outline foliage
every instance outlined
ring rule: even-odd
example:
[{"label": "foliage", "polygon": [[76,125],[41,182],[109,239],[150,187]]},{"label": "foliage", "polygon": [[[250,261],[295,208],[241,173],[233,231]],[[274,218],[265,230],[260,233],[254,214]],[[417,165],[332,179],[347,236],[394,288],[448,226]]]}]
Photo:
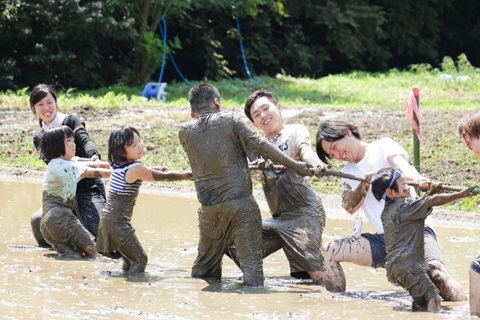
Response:
[{"label": "foliage", "polygon": [[[30,87],[41,81],[68,88],[92,89],[116,85],[140,86],[158,78],[164,51],[166,56],[162,81],[172,82],[179,78],[179,70],[190,80],[248,78],[246,66],[253,76],[274,76],[281,73],[296,77],[319,78],[327,75],[354,71],[385,71],[396,68],[403,69],[410,65],[435,68],[444,56],[456,57],[463,52],[468,55],[474,65],[479,64],[480,9],[475,0],[429,0],[421,2],[410,0],[400,1],[374,0],[327,0],[323,1],[265,0],[222,1],[204,0],[149,0],[137,1],[115,0],[104,1],[90,0],[5,0],[0,3],[0,90]],[[163,25],[162,16],[165,20],[166,47],[158,25]],[[241,50],[239,40],[243,41],[244,51]]]}]

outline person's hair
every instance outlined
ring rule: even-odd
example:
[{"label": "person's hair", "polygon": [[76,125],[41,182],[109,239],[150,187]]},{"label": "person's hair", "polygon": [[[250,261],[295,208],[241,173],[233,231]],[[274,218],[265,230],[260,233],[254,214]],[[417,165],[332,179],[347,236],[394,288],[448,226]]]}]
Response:
[{"label": "person's hair", "polygon": [[278,104],[278,100],[274,93],[271,92],[266,90],[261,89],[253,92],[247,99],[245,103],[244,110],[245,114],[248,118],[249,120],[253,122],[253,119],[250,112],[251,108],[251,107],[255,101],[262,97],[265,97],[272,102],[275,106]]},{"label": "person's hair", "polygon": [[45,131],[40,141],[39,149],[40,151],[40,156],[47,162],[55,158],[61,157],[66,154],[65,145],[65,139],[69,138],[74,137],[74,133],[72,129],[68,127],[63,125],[58,127],[46,130]]},{"label": "person's hair", "polygon": [[460,135],[465,132],[466,133],[471,137],[474,138],[479,138],[480,136],[480,110],[475,110],[465,114],[459,121],[457,128]]},{"label": "person's hair", "polygon": [[112,131],[109,137],[108,146],[108,160],[111,165],[119,165],[120,163],[128,161],[127,157],[126,148],[132,144],[134,140],[136,133],[140,138],[140,133],[136,128],[129,126],[121,126],[112,130]]},{"label": "person's hair", "polygon": [[379,202],[383,197],[387,189],[391,189],[398,193],[398,186],[395,180],[392,184],[392,179],[394,174],[395,168],[385,168],[378,171],[372,178],[371,183],[371,187],[372,193]]},{"label": "person's hair", "polygon": [[328,163],[328,161],[331,157],[326,151],[322,149],[321,144],[323,140],[329,142],[334,142],[343,138],[344,138],[348,130],[357,138],[361,141],[361,137],[357,127],[354,125],[344,121],[340,120],[326,120],[320,124],[319,128],[316,135],[316,151],[319,157],[323,162]]},{"label": "person's hair", "polygon": [[44,84],[37,84],[32,90],[30,94],[30,108],[35,115],[35,111],[34,106],[40,101],[46,97],[48,93],[50,93],[54,100],[56,104],[57,102],[57,97],[55,91],[50,85]]},{"label": "person's hair", "polygon": [[221,99],[218,89],[214,86],[210,84],[206,83],[201,83],[203,84],[198,84],[191,88],[189,92],[188,97],[191,108],[193,112],[198,113],[207,112],[212,110],[213,106],[212,104],[215,99],[218,99],[219,104]]}]

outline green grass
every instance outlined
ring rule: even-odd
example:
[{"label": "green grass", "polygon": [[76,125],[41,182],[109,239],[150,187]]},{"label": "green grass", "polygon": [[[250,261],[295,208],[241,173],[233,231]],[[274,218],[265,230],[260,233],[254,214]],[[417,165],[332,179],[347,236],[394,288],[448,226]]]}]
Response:
[{"label": "green grass", "polygon": [[[404,104],[412,87],[417,84],[421,89],[420,105],[422,110],[458,110],[465,111],[479,108],[480,96],[480,71],[459,58],[458,62],[452,62],[445,59],[441,70],[430,68],[424,65],[413,66],[411,71],[392,70],[384,73],[353,72],[346,74],[330,75],[320,79],[296,78],[280,74],[273,78],[265,77],[257,77],[247,80],[232,79],[212,82],[222,94],[222,103],[225,109],[241,108],[249,94],[256,89],[262,88],[275,92],[284,109],[299,108],[330,110],[404,110]],[[58,93],[58,103],[61,110],[67,112],[81,108],[89,108],[116,111],[127,108],[163,108],[189,110],[187,96],[190,86],[182,82],[170,82],[167,87],[167,98],[166,102],[146,101],[140,94],[144,87],[125,87],[117,86],[88,91],[80,91],[73,88]],[[173,114],[173,123],[163,123],[142,131],[142,136],[147,152],[143,161],[148,165],[162,165],[172,169],[188,169],[188,161],[178,141],[178,123],[184,120],[183,116]],[[456,167],[475,169],[478,161],[459,140],[455,132],[456,119],[452,119],[450,132],[434,132],[430,139],[435,140],[435,147],[422,157],[422,167],[427,168],[432,172],[442,170],[441,165],[448,166],[453,162]],[[33,115],[29,127],[0,133],[0,165],[37,169],[44,169],[44,164],[38,158],[31,141],[33,134],[38,128]],[[11,91],[0,93],[0,111],[29,110],[28,97],[29,91],[25,88],[15,92]],[[87,128],[101,153],[106,156],[107,143],[109,131],[104,128],[93,127],[88,121]],[[321,180],[313,179],[315,189],[320,192],[340,194],[340,185],[337,178],[329,177]],[[400,143],[407,150],[412,150],[411,128],[407,130],[388,132],[389,136]],[[463,210],[478,211],[478,197],[457,202],[453,207]],[[343,164],[332,162],[330,168],[339,171]],[[309,126],[313,137],[316,120],[312,118]],[[439,173],[440,177],[456,182],[455,178]],[[105,120],[104,126],[116,125]],[[472,180],[468,184],[476,183],[475,173]],[[254,186],[260,187],[257,181]]]}]

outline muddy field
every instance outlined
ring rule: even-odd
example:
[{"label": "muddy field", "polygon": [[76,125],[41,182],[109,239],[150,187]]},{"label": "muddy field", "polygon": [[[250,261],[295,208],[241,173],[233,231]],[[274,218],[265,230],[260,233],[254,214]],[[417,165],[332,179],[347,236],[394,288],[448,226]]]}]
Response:
[{"label": "muddy field", "polygon": [[[433,180],[438,180],[450,185],[475,185],[477,180],[477,161],[467,150],[456,131],[456,124],[464,111],[445,111],[423,110],[425,121],[421,124],[422,134],[426,142],[425,148],[421,150],[421,173]],[[328,118],[342,119],[356,124],[359,128],[363,140],[368,142],[386,136],[391,137],[405,147],[413,158],[412,130],[403,110],[353,110],[326,108],[292,108],[284,107],[283,115],[287,123],[303,123],[309,128],[313,141],[319,123]],[[99,110],[88,107],[80,107],[73,110],[62,110],[67,113],[75,113],[86,121],[87,128],[102,154],[106,154],[106,139],[101,137],[107,137],[112,127],[119,125],[133,125],[148,136],[149,153],[161,152],[155,147],[162,144],[159,135],[147,135],[152,128],[159,128],[168,124],[170,131],[175,131],[178,125],[190,118],[189,108],[185,106],[177,109],[155,108],[123,108],[112,110]],[[38,123],[31,111],[25,108],[20,110],[0,109],[0,141],[2,152],[12,158],[35,153],[31,141],[33,135],[38,129]],[[0,170],[1,175],[39,177],[42,173],[28,170],[18,164],[5,165]],[[467,216],[468,221],[476,221],[475,215],[463,212],[453,214],[444,210],[437,210],[437,215],[444,215],[448,220],[455,216]],[[329,194],[328,184],[338,184],[337,178],[327,179],[327,185],[319,193]],[[340,163],[330,163],[330,169],[340,170]],[[178,185],[171,184],[174,193],[178,191]],[[156,187],[168,192],[169,186]],[[338,194],[333,194],[327,199],[337,199]],[[177,132],[170,132],[174,140]]]}]

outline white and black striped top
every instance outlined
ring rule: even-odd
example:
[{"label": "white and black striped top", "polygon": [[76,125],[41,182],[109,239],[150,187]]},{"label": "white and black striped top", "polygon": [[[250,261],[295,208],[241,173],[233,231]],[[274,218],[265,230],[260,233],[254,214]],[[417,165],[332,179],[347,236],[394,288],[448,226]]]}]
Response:
[{"label": "white and black striped top", "polygon": [[128,163],[121,166],[113,166],[113,170],[110,179],[109,187],[109,191],[117,194],[124,195],[131,195],[137,193],[139,188],[142,184],[142,180],[138,180],[133,183],[127,183],[125,180],[125,174],[127,170],[133,167],[142,164],[136,160],[135,162]]}]

